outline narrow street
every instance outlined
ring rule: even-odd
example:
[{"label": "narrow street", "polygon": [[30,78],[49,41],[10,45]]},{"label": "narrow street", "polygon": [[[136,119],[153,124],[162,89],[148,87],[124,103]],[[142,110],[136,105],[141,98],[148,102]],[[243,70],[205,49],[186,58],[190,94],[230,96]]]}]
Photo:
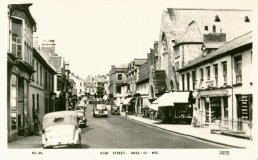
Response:
[{"label": "narrow street", "polygon": [[[108,118],[93,118],[92,113],[92,108],[90,105],[87,109],[88,124],[86,128],[82,128],[82,148],[146,148],[166,148],[170,149],[183,148],[226,148],[226,147],[195,139],[165,131],[159,129],[135,122],[124,117],[117,115],[111,115],[109,110]],[[9,143],[9,148],[40,148],[41,136],[30,136],[15,142]]]}]

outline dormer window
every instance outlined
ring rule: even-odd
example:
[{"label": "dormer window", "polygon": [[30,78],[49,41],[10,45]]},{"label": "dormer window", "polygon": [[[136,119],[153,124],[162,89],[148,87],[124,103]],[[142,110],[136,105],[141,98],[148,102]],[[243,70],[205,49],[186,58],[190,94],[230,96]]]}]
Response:
[{"label": "dormer window", "polygon": [[216,15],[215,18],[215,22],[220,22],[221,21],[218,15]]},{"label": "dormer window", "polygon": [[245,16],[245,22],[250,22],[250,20],[248,16]]}]

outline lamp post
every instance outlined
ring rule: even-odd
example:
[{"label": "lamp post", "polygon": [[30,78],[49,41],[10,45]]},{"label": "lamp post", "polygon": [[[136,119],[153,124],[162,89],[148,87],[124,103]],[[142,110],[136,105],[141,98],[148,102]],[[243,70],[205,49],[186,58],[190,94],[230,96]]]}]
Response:
[{"label": "lamp post", "polygon": [[69,62],[65,62],[64,67],[64,73],[65,71],[64,75],[65,73],[64,78],[64,87],[65,99],[64,97],[65,103],[64,102],[65,106],[65,110],[68,110],[68,101],[67,103],[68,99],[67,95],[68,97],[67,90],[67,80],[69,80],[69,76],[70,72],[69,67]]}]

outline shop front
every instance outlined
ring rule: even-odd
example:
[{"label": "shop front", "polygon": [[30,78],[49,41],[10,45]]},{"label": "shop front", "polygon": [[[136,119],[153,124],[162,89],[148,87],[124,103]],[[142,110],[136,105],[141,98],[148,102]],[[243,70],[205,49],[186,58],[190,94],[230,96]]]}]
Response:
[{"label": "shop front", "polygon": [[19,135],[20,136],[25,136],[29,135],[31,131],[30,130],[32,123],[32,119],[28,103],[29,88],[30,82],[30,77],[33,70],[30,66],[28,66],[22,62],[13,60],[11,57],[8,57],[8,85],[7,92],[8,100],[8,104],[7,108],[8,114],[7,119],[8,117],[8,141],[12,141],[17,139]]},{"label": "shop front", "polygon": [[228,109],[229,103],[228,105],[229,97],[229,91],[226,89],[219,89],[215,90],[200,91],[200,93],[198,99],[199,104],[198,105],[198,110],[201,115],[200,123],[203,125],[213,125],[219,123],[225,126],[227,126],[229,125],[227,121],[228,121],[229,117],[229,107]]},{"label": "shop front", "polygon": [[190,92],[169,92],[171,93],[166,93],[164,94],[152,103],[153,104],[155,104],[155,102],[158,106],[158,111],[160,112],[160,116],[162,120],[164,123],[181,124],[190,124],[192,119],[193,110],[192,103],[189,102],[189,98]]},{"label": "shop front", "polygon": [[133,97],[129,97],[127,98],[123,101],[122,110],[123,111],[124,111],[128,114],[133,114],[134,110],[134,107],[135,101]]}]

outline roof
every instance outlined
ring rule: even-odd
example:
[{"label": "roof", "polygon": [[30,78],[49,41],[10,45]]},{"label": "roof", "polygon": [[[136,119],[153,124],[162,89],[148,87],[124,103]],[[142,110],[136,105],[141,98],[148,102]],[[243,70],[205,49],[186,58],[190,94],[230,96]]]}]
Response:
[{"label": "roof", "polygon": [[8,5],[9,9],[12,10],[19,10],[24,12],[25,13],[32,24],[35,25],[36,23],[31,14],[29,10],[29,7],[33,4],[31,3],[28,3],[24,4],[12,4]]},{"label": "roof", "polygon": [[[251,23],[245,23],[245,16],[252,18],[251,14],[252,14],[251,10],[228,9],[211,9],[189,8],[167,8],[167,10],[164,10],[163,15],[162,25],[167,26],[162,28],[161,32],[166,32],[171,33],[171,29],[173,34],[173,38],[177,41],[181,38],[184,33],[190,22],[195,21],[199,28],[202,34],[207,33],[204,29],[205,26],[208,26],[208,32],[212,32],[212,26],[215,24],[217,27],[217,33],[223,25],[222,32],[226,32],[227,36],[227,40],[229,41],[240,35],[244,34],[252,29]],[[214,20],[217,15],[222,22],[217,23],[216,24]],[[166,20],[166,17],[169,17],[169,19]],[[241,29],[238,28],[241,26]]]},{"label": "roof", "polygon": [[135,58],[134,61],[135,65],[142,65],[147,62],[147,59],[145,59]]},{"label": "roof", "polygon": [[49,62],[47,62],[45,58],[42,57],[42,53],[41,55],[33,46],[33,56],[38,60],[39,60],[40,63],[44,66],[50,71],[55,74],[56,74],[56,73],[55,69],[52,68],[55,68],[51,66]]},{"label": "roof", "polygon": [[69,115],[73,116],[77,116],[75,111],[59,111],[57,112],[53,112],[45,114],[44,118],[53,117],[57,117],[61,115],[64,116],[69,116]]},{"label": "roof", "polygon": [[208,43],[204,43],[205,48],[210,49],[216,49],[220,47],[224,44],[226,43],[224,42],[206,42]]},{"label": "roof", "polygon": [[211,53],[204,57],[202,56],[198,57],[192,61],[191,61],[185,66],[180,69],[176,70],[180,72],[181,71],[187,70],[189,68],[196,67],[194,66],[200,65],[209,61],[212,59],[215,59],[220,58],[220,57],[230,53],[232,51],[241,47],[245,46],[249,44],[252,44],[252,32],[249,32],[232,40],[226,43],[222,46],[212,53]]},{"label": "roof", "polygon": [[185,43],[190,42],[190,43],[194,42],[198,42],[202,43],[203,41],[203,37],[200,30],[195,21],[192,21],[188,26],[186,29],[185,33],[183,33],[183,35],[178,39],[180,40],[178,40],[176,45],[181,43]]}]

